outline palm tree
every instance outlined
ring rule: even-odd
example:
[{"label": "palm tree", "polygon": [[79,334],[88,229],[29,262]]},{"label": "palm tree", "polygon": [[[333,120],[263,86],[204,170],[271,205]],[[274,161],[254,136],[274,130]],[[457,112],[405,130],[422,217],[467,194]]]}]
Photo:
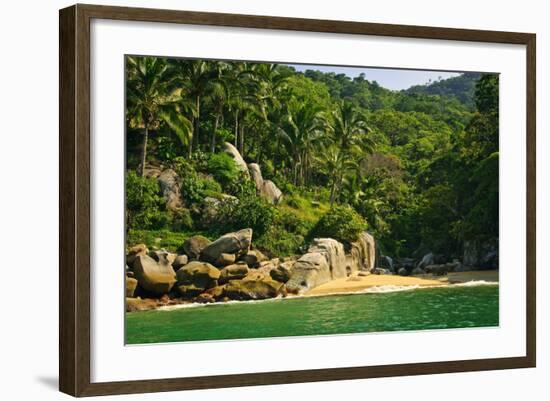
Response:
[{"label": "palm tree", "polygon": [[330,146],[323,151],[317,159],[319,163],[323,166],[325,170],[330,177],[330,206],[332,207],[336,198],[336,194],[340,188],[344,175],[348,172],[357,169],[358,164],[357,161],[350,157],[340,149],[335,146]]},{"label": "palm tree", "polygon": [[150,130],[156,128],[164,122],[178,137],[184,146],[191,131],[191,123],[182,112],[186,104],[180,102],[180,92],[171,90],[167,64],[165,59],[153,57],[127,57],[127,80],[126,84],[127,94],[127,119],[129,123],[144,129],[139,171],[140,176],[144,175],[147,156],[147,147]]},{"label": "palm tree", "polygon": [[348,101],[342,100],[337,106],[333,113],[333,123],[331,127],[333,142],[341,149],[346,152],[350,152],[355,153],[363,151],[363,152],[372,153],[374,146],[374,142],[366,135],[372,131],[368,126],[364,116],[360,114],[354,104]]},{"label": "palm tree", "polygon": [[[359,113],[354,105],[348,101],[343,100],[338,103],[336,110],[333,113],[333,123],[330,128],[331,134],[331,141],[339,150],[344,158],[351,160],[356,164],[367,154],[371,154],[374,150],[375,143],[368,135],[371,131],[367,124],[363,115]],[[340,174],[336,187],[341,188],[344,175]],[[331,195],[331,205],[333,200]]]},{"label": "palm tree", "polygon": [[230,77],[228,73],[228,64],[223,62],[216,62],[214,67],[215,75],[215,79],[212,80],[210,90],[210,99],[215,116],[214,127],[211,133],[210,144],[210,149],[211,153],[215,152],[217,133],[220,122],[223,118],[223,111],[229,99],[230,93],[229,91],[230,85],[229,81]]},{"label": "palm tree", "polygon": [[327,124],[320,108],[312,103],[305,103],[291,102],[288,106],[288,113],[287,118],[280,127],[280,135],[283,139],[288,152],[293,158],[292,164],[294,169],[293,178],[294,184],[306,184],[309,174],[309,169],[314,148],[316,144],[322,137],[326,130]]},{"label": "palm tree", "polygon": [[212,86],[217,80],[217,69],[212,68],[213,63],[202,60],[174,60],[171,64],[171,74],[173,78],[172,84],[176,87],[182,89],[191,97],[194,107],[194,111],[192,119],[193,129],[192,146],[190,147],[189,156],[191,155],[192,151],[198,149],[200,144],[201,103],[204,97],[208,96]]}]

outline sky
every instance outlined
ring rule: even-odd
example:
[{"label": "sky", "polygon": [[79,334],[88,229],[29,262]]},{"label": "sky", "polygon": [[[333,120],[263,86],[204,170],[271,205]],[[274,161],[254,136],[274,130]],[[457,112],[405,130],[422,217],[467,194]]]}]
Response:
[{"label": "sky", "polygon": [[398,90],[407,89],[414,85],[425,84],[430,80],[435,81],[440,78],[444,79],[460,75],[457,73],[437,71],[419,70],[407,70],[391,69],[375,68],[353,67],[324,66],[314,65],[305,65],[288,64],[298,71],[317,70],[324,72],[333,72],[337,74],[343,73],[352,78],[364,72],[366,80],[375,81],[381,86],[393,90]]}]

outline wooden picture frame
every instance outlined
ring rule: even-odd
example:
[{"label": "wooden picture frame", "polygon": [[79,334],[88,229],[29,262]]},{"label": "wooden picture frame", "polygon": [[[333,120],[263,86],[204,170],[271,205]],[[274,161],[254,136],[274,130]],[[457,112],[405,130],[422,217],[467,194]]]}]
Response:
[{"label": "wooden picture frame", "polygon": [[[337,21],[227,14],[85,5],[78,4],[61,10],[59,19],[60,35],[60,101],[59,105],[60,131],[60,198],[59,205],[60,227],[60,266],[59,387],[62,392],[75,396],[86,396],[229,387],[397,376],[534,367],[536,362],[536,292],[535,253],[536,240],[535,135],[536,107],[535,101],[536,65],[535,53],[536,39],[535,34]],[[90,377],[91,350],[90,317],[90,212],[90,22],[94,18],[116,20],[190,24],[216,26],[335,33],[429,39],[526,45],[527,99],[526,139],[527,143],[527,170],[526,285],[526,356],[517,357],[358,367],[272,372],[179,378],[92,383]]]}]

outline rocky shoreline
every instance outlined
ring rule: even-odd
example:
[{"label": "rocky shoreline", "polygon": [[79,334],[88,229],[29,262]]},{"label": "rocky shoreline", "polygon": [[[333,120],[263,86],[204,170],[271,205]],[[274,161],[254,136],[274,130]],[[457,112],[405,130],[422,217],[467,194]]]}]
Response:
[{"label": "rocky shoreline", "polygon": [[[268,258],[252,244],[252,229],[247,228],[236,232],[227,233],[213,242],[202,236],[195,236],[186,240],[175,253],[159,250],[149,251],[144,244],[139,244],[128,249],[126,260],[126,310],[130,312],[153,309],[164,306],[192,303],[209,303],[233,301],[259,300],[279,297],[309,295],[326,292],[330,289],[340,293],[376,285],[445,285],[452,281],[437,279],[453,272],[457,273],[471,270],[459,262],[435,263],[438,259],[430,252],[417,262],[412,261],[405,266],[402,260],[394,263],[388,256],[377,255],[375,240],[368,232],[362,232],[358,239],[347,247],[332,238],[314,238],[304,255],[284,258]],[[389,278],[381,280],[376,278],[382,276]]]}]

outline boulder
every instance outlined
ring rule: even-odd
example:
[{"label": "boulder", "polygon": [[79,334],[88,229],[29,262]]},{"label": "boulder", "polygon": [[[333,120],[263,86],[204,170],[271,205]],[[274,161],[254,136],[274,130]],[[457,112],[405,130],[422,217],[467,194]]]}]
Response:
[{"label": "boulder", "polygon": [[208,263],[195,261],[192,261],[178,270],[176,274],[177,280],[177,288],[180,293],[185,296],[194,296],[198,295],[208,288],[217,287],[220,275],[220,271],[215,267]]},{"label": "boulder", "polygon": [[259,267],[260,263],[265,261],[268,259],[267,258],[263,253],[258,250],[249,250],[246,254],[241,257],[240,260],[241,261],[245,262],[248,266],[252,268],[256,268]]},{"label": "boulder", "polygon": [[240,264],[235,264],[227,266],[221,270],[219,279],[219,283],[222,284],[232,280],[242,279],[242,278],[246,277],[249,272],[248,266],[244,263],[238,263]]},{"label": "boulder", "polygon": [[214,296],[208,293],[202,293],[194,299],[194,302],[201,303],[214,303],[215,301],[215,300]]},{"label": "boulder", "polygon": [[254,181],[257,192],[260,193],[261,192],[264,180],[263,179],[260,166],[256,163],[252,163],[248,164],[248,169],[253,181]]},{"label": "boulder", "polygon": [[233,158],[238,169],[239,170],[244,173],[248,178],[249,176],[249,172],[248,167],[246,163],[237,149],[231,144],[227,142],[224,143],[223,151],[227,154]]},{"label": "boulder", "polygon": [[349,265],[352,271],[364,270],[369,271],[375,267],[376,249],[374,237],[366,231],[360,234],[359,239],[351,244],[350,256],[351,256]]},{"label": "boulder", "polygon": [[168,169],[163,171],[158,177],[158,181],[160,185],[161,191],[166,202],[166,206],[168,210],[176,210],[182,208],[183,206],[181,195],[180,183],[180,179],[176,172],[172,169]]},{"label": "boulder", "polygon": [[211,241],[205,237],[200,235],[196,235],[185,240],[181,247],[181,251],[187,255],[190,260],[197,260],[199,257],[202,250],[212,243]]},{"label": "boulder", "polygon": [[391,257],[384,255],[380,255],[378,262],[378,266],[377,267],[383,268],[393,272],[394,271],[395,271],[393,260]]},{"label": "boulder", "polygon": [[126,298],[130,298],[134,297],[134,293],[137,287],[138,283],[138,281],[134,278],[133,278],[126,276],[126,286],[125,284],[126,292]]},{"label": "boulder", "polygon": [[381,268],[376,267],[376,268],[373,269],[372,268],[371,273],[377,275],[382,275],[391,274],[391,272],[389,270]]},{"label": "boulder", "polygon": [[238,300],[252,300],[272,298],[280,294],[283,286],[283,284],[256,272],[254,275],[249,275],[241,280],[235,280],[229,281],[225,286],[223,295],[229,299]]},{"label": "boulder", "polygon": [[293,266],[295,262],[283,262],[270,271],[270,275],[272,279],[279,282],[284,283],[288,282],[291,276]]},{"label": "boulder", "polygon": [[176,271],[180,268],[189,263],[189,259],[187,255],[177,255],[174,260],[172,264],[172,266]]},{"label": "boulder", "polygon": [[252,239],[252,229],[248,228],[235,232],[226,234],[216,240],[208,245],[201,251],[199,259],[211,263],[215,263],[222,253],[233,254],[239,257],[247,253],[250,247]]},{"label": "boulder", "polygon": [[171,265],[165,261],[159,263],[149,256],[145,255],[138,255],[134,261],[133,265],[133,270],[140,287],[147,291],[156,295],[162,295],[168,293],[172,288],[176,281],[176,275]]},{"label": "boulder", "polygon": [[430,265],[426,266],[425,271],[434,275],[439,276],[443,275],[447,275],[450,270],[451,272],[451,266],[446,264],[440,264],[436,265]]},{"label": "boulder", "polygon": [[149,310],[155,309],[159,306],[159,302],[157,300],[153,299],[130,298],[126,297],[126,312],[131,312]]},{"label": "boulder", "polygon": [[269,180],[265,180],[262,184],[261,190],[260,191],[260,195],[266,199],[269,202],[273,204],[278,204],[282,199],[283,195],[280,189],[276,185],[276,184]]},{"label": "boulder", "polygon": [[407,276],[408,274],[408,272],[406,268],[403,267],[399,269],[397,273],[399,274],[397,275],[403,276]]},{"label": "boulder", "polygon": [[213,264],[218,267],[222,267],[234,264],[236,260],[236,256],[234,254],[226,253],[221,253],[214,263]]},{"label": "boulder", "polygon": [[171,253],[164,250],[154,250],[149,253],[149,256],[153,258],[156,261],[160,263],[167,263],[171,265],[172,265],[175,260],[177,256],[177,254]]},{"label": "boulder", "polygon": [[403,258],[400,260],[400,264],[401,266],[411,270],[416,266],[414,266],[415,260],[412,258]]},{"label": "boulder", "polygon": [[298,294],[322,284],[331,280],[348,276],[348,267],[345,255],[343,245],[334,239],[326,238],[315,238],[307,253],[302,256],[295,262],[289,279],[286,284],[286,291]]},{"label": "boulder", "polygon": [[144,171],[144,176],[148,178],[158,178],[162,172],[162,171],[161,167],[148,164],[146,164]]},{"label": "boulder", "polygon": [[416,268],[412,270],[411,275],[422,275],[426,274],[426,271],[419,267],[416,267]]},{"label": "boulder", "polygon": [[429,265],[433,265],[435,264],[434,255],[432,252],[428,252],[430,253],[425,254],[417,265],[416,267],[422,269]]},{"label": "boulder", "polygon": [[149,251],[148,250],[147,246],[144,244],[137,244],[129,249],[126,258],[126,264],[131,268],[137,256],[142,255],[142,256],[147,255]]},{"label": "boulder", "polygon": [[205,290],[203,294],[207,294],[217,300],[224,298],[223,291],[224,293],[225,285],[218,285],[220,286],[213,287]]}]

